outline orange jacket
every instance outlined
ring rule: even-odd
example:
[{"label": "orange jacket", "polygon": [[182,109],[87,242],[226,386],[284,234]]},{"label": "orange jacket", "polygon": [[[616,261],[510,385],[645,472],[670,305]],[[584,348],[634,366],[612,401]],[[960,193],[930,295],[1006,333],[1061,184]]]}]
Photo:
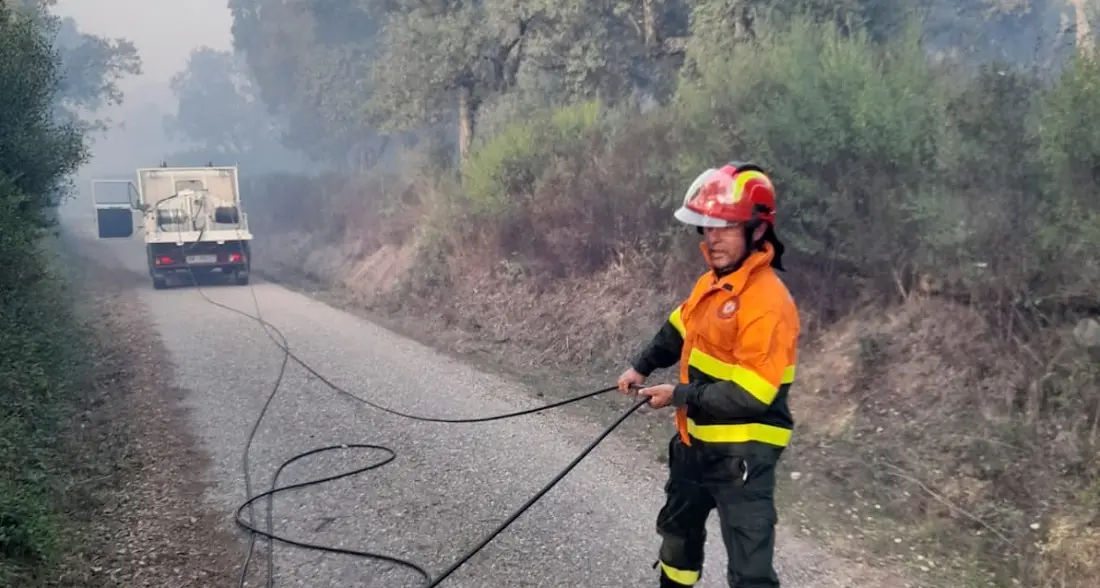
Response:
[{"label": "orange jacket", "polygon": [[800,323],[797,308],[789,292],[771,265],[775,250],[767,243],[764,249],[751,254],[735,272],[720,278],[712,270],[700,277],[688,298],[671,313],[665,324],[633,364],[636,370],[645,375],[680,362],[680,379],[673,396],[678,431],[684,443],[690,445],[693,438],[706,443],[750,443],[783,448],[788,444],[794,424],[787,402],[789,388],[794,379]]}]

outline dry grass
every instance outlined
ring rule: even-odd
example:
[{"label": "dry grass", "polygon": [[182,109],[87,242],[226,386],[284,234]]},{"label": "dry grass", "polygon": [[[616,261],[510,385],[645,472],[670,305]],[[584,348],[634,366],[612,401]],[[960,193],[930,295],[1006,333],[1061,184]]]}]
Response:
[{"label": "dry grass", "polygon": [[988,579],[998,586],[1025,579],[1037,586],[1087,586],[1092,576],[1066,576],[1068,584],[1051,576],[1049,570],[1080,567],[1079,553],[1087,552],[1095,536],[1088,523],[1076,522],[1072,513],[1088,512],[1088,486],[1095,483],[1098,465],[1084,430],[1073,430],[1078,416],[1049,406],[1036,418],[1020,407],[1020,395],[1035,378],[1024,355],[1003,340],[975,310],[935,299],[915,301],[880,315],[851,317],[825,333],[804,360],[800,378],[815,385],[797,398],[794,410],[811,417],[802,419],[802,462],[831,483],[822,487],[832,499],[858,495],[889,521],[904,523],[909,535],[904,545],[917,540],[926,554],[951,563],[956,574],[976,559],[986,564]]}]

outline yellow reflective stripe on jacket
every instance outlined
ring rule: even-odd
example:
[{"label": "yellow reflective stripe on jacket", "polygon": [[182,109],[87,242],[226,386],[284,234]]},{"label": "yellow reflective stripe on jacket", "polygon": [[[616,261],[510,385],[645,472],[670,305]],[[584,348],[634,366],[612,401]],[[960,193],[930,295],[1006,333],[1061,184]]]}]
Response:
[{"label": "yellow reflective stripe on jacket", "polygon": [[663,562],[660,562],[661,569],[668,578],[679,585],[692,586],[698,582],[701,575],[699,571],[681,570],[668,565]]},{"label": "yellow reflective stripe on jacket", "polygon": [[[758,373],[741,366],[722,361],[696,348],[691,350],[689,358],[689,365],[716,379],[730,381],[738,385],[762,403],[769,406],[778,394],[778,387],[774,386]],[[784,371],[781,384],[793,383],[795,370],[794,366],[788,366]]]},{"label": "yellow reflective stripe on jacket", "polygon": [[796,367],[792,365],[785,368],[784,372],[782,377],[781,384],[791,384],[794,382],[796,371]]},{"label": "yellow reflective stripe on jacket", "polygon": [[758,442],[780,447],[786,447],[789,443],[793,432],[789,429],[759,423],[699,425],[689,418],[687,422],[687,429],[690,436],[704,442],[715,443],[737,443]]},{"label": "yellow reflective stripe on jacket", "polygon": [[678,306],[670,315],[668,320],[683,338],[686,331],[682,320],[681,311],[682,306]]}]

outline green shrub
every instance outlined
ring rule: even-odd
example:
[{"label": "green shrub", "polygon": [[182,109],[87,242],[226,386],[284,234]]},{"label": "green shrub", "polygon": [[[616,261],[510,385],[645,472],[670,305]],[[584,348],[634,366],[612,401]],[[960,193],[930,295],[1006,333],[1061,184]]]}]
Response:
[{"label": "green shrub", "polygon": [[87,154],[81,133],[74,126],[58,123],[53,114],[59,80],[56,57],[46,33],[30,18],[0,2],[0,148],[0,586],[30,586],[47,575],[58,559],[63,544],[61,494],[57,484],[63,465],[59,444],[63,416],[74,400],[74,377],[80,350],[71,309],[60,278],[51,271],[52,261],[42,249],[44,230],[51,223],[67,177],[81,164]]},{"label": "green shrub", "polygon": [[696,170],[731,159],[754,160],[769,169],[777,180],[784,237],[797,249],[814,255],[829,254],[858,263],[886,264],[893,260],[902,241],[920,234],[909,209],[940,187],[935,151],[944,107],[943,85],[933,68],[927,64],[915,30],[882,49],[872,44],[862,31],[844,35],[834,26],[796,17],[783,27],[766,32],[757,43],[737,48],[737,55],[724,69],[704,71],[697,80],[685,81],[679,100],[700,153],[689,161]]},{"label": "green shrub", "polygon": [[50,271],[51,262],[38,246],[39,232],[13,213],[12,194],[0,180],[0,255],[5,262],[0,295],[0,585],[29,585],[27,579],[56,564],[63,540],[57,481],[62,463],[58,445],[63,417],[75,399],[73,381],[80,350],[73,317],[60,279]]},{"label": "green shrub", "polygon": [[1100,282],[1100,63],[1086,59],[1074,59],[1055,82],[1042,103],[1039,160],[1045,167],[1048,179],[1043,205],[1035,210],[1036,239],[1032,243],[1042,254],[1043,271],[1030,280],[1039,291],[1035,296],[1100,306],[1100,293],[1096,287]]},{"label": "green shrub", "polygon": [[598,125],[601,107],[598,102],[592,101],[555,109],[546,109],[533,112],[526,120],[508,125],[498,134],[489,138],[476,148],[462,166],[463,193],[472,213],[491,219],[500,218],[517,198],[530,193],[553,158],[567,155],[578,146],[590,129]]},{"label": "green shrub", "polygon": [[75,125],[57,122],[54,99],[61,84],[57,58],[45,30],[29,16],[0,2],[0,79],[4,81],[0,89],[0,163],[0,171],[18,191],[5,194],[7,198],[21,198],[17,211],[22,217],[40,226],[46,224],[46,211],[58,205],[62,193],[60,189],[68,176],[86,159],[87,151],[80,131]]}]

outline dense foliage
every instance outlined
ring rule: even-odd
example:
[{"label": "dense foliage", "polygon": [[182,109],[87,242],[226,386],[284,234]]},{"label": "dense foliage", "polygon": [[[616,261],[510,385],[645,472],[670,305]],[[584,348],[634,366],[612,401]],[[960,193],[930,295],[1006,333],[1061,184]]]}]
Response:
[{"label": "dense foliage", "polygon": [[80,354],[79,339],[62,278],[55,269],[51,253],[44,245],[57,208],[68,188],[69,177],[87,159],[86,133],[102,127],[103,122],[81,118],[81,111],[122,100],[116,84],[120,75],[139,71],[139,63],[131,45],[81,34],[70,20],[59,20],[47,11],[52,2],[0,3],[0,586],[38,586],[57,559],[65,539],[60,499],[64,494],[64,465],[58,442],[63,420],[74,399]]}]

